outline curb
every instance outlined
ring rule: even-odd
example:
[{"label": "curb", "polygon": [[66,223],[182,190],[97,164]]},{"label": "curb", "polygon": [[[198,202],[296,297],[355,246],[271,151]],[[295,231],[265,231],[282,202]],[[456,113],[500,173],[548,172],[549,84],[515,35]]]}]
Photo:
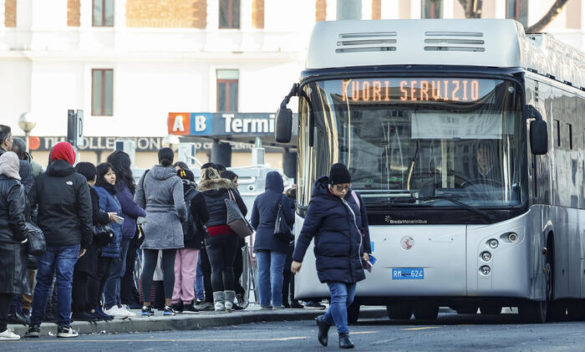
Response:
[{"label": "curb", "polygon": [[[280,311],[262,311],[258,310],[242,311],[236,311],[229,313],[222,313],[208,312],[188,315],[182,314],[171,317],[165,317],[161,315],[146,318],[138,317],[107,322],[101,321],[95,323],[83,322],[74,322],[70,325],[81,334],[111,334],[182,330],[194,330],[215,327],[263,322],[311,320],[320,315],[324,314],[325,310],[287,309]],[[359,318],[373,318],[386,317],[386,310],[375,307],[363,307]],[[42,323],[41,328],[41,336],[56,336],[57,325],[53,323]],[[28,328],[21,325],[8,325],[17,334],[23,336]]]}]

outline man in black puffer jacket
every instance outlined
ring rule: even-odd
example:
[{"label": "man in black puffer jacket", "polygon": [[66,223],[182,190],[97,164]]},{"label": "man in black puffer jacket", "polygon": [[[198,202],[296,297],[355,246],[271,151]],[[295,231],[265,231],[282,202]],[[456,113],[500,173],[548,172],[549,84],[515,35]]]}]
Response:
[{"label": "man in black puffer jacket", "polygon": [[40,325],[44,314],[48,296],[55,270],[57,275],[56,286],[59,310],[58,329],[57,337],[76,337],[78,333],[70,327],[71,319],[71,296],[73,272],[77,259],[83,255],[90,244],[93,236],[92,227],[92,207],[89,187],[84,176],[75,172],[73,165],[75,161],[75,152],[70,144],[66,142],[59,142],[51,150],[51,162],[46,172],[38,177],[32,192],[32,200],[38,204],[38,222],[46,237],[47,247],[46,253],[38,260],[37,284],[34,291],[31,324],[25,337],[38,337],[40,333]]}]

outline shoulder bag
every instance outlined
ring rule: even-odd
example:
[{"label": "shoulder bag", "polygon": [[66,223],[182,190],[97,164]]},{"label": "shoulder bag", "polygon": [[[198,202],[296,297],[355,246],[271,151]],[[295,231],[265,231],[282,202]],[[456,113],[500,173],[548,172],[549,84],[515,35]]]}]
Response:
[{"label": "shoulder bag", "polygon": [[25,223],[27,235],[28,240],[26,245],[27,253],[35,256],[39,256],[44,254],[46,250],[46,242],[44,234],[42,230],[38,226],[31,222],[28,221]]},{"label": "shoulder bag", "polygon": [[228,190],[229,199],[224,199],[226,207],[226,223],[240,238],[244,238],[251,235],[254,230],[247,220],[243,215],[239,208],[239,207],[231,190]]},{"label": "shoulder bag", "polygon": [[274,232],[274,237],[279,240],[285,242],[290,242],[293,238],[291,230],[285,219],[284,214],[282,208],[282,200],[278,206],[278,210],[275,223]]}]

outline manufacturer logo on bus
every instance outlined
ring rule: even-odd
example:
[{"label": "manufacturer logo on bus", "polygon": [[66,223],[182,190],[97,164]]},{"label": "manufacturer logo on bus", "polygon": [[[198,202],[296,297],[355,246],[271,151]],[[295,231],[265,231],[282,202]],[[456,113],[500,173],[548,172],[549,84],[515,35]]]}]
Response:
[{"label": "manufacturer logo on bus", "polygon": [[404,250],[409,250],[414,246],[415,242],[413,238],[409,236],[406,236],[402,238],[400,242],[401,246]]}]

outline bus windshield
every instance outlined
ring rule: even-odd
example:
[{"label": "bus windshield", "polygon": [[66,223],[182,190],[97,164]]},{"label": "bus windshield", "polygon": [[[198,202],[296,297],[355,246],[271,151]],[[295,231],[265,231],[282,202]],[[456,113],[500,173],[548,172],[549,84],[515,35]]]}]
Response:
[{"label": "bus windshield", "polygon": [[308,156],[312,165],[312,178],[327,174],[327,168],[334,162],[346,163],[352,175],[352,188],[361,194],[368,207],[419,206],[502,208],[521,205],[526,199],[524,174],[526,146],[519,88],[514,82],[490,79],[444,78],[383,78],[347,79],[316,81],[304,85],[304,91],[312,109],[312,122],[308,117],[308,108],[301,105],[299,142],[306,141],[310,125],[314,125],[314,146]]}]

